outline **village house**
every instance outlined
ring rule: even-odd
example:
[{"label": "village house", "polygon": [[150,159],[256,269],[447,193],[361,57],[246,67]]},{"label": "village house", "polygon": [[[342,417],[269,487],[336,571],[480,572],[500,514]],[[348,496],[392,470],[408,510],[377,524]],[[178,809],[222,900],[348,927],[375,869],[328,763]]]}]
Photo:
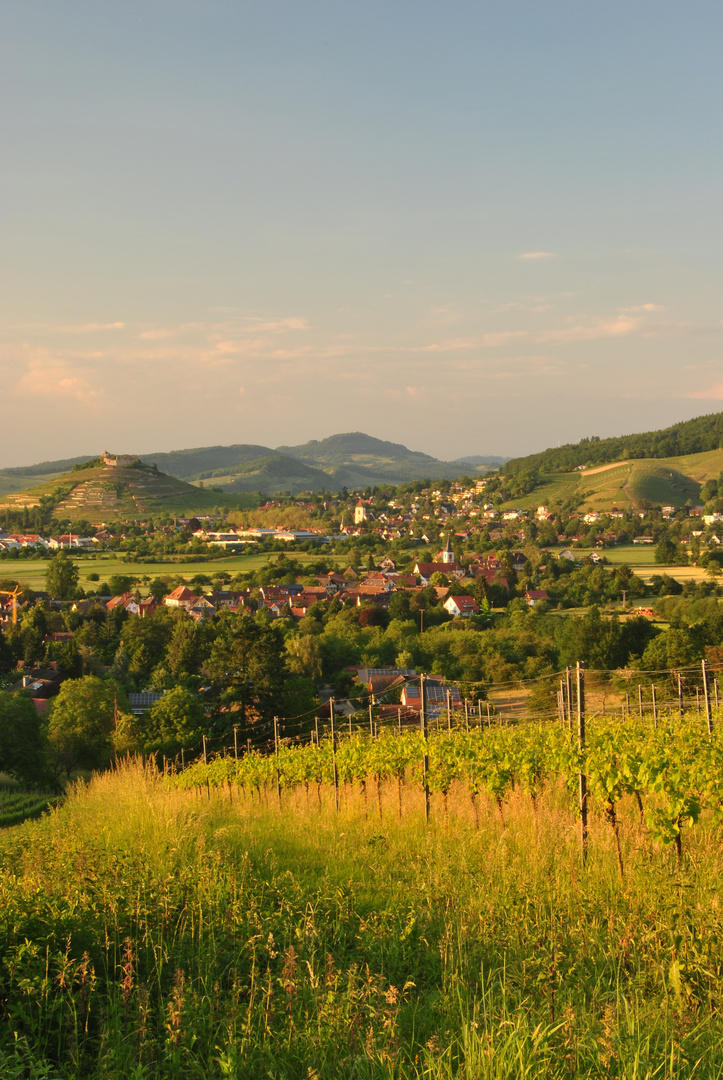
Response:
[{"label": "village house", "polygon": [[463,567],[459,564],[455,562],[451,563],[435,562],[418,562],[415,563],[413,573],[419,577],[422,585],[426,586],[430,584],[430,580],[433,574],[438,572],[452,577],[459,578],[464,577],[465,572]]},{"label": "village house", "polygon": [[479,614],[480,610],[478,603],[469,595],[455,596],[450,595],[443,603],[443,607],[454,617],[466,617]]}]

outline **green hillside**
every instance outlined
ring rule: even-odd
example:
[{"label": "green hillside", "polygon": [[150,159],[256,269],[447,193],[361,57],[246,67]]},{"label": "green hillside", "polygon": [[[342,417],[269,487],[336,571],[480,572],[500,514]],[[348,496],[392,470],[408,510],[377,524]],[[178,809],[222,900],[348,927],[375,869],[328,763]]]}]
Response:
[{"label": "green hillside", "polygon": [[523,457],[512,459],[504,465],[503,470],[508,476],[523,472],[548,473],[573,470],[582,467],[590,468],[597,465],[626,460],[655,459],[667,459],[700,454],[717,450],[723,446],[723,413],[719,412],[681,422],[664,429],[637,434],[601,439],[596,437],[586,438],[575,444],[568,444]]},{"label": "green hillside", "polygon": [[614,507],[621,509],[668,505],[680,507],[699,504],[701,487],[705,480],[718,477],[723,469],[723,449],[702,453],[656,460],[631,460],[594,467],[588,470],[563,473],[539,473],[540,482],[530,494],[510,500],[506,505],[527,509],[546,504],[551,510],[567,505],[584,510],[608,510]]},{"label": "green hillside", "polygon": [[72,471],[21,491],[4,495],[0,501],[0,509],[18,509],[41,506],[52,509],[59,519],[72,521],[77,519],[126,520],[140,519],[149,514],[167,513],[181,515],[207,512],[220,504],[235,508],[243,505],[239,498],[214,491],[205,491],[178,479],[165,475],[146,465],[140,463],[122,468],[101,465]]}]

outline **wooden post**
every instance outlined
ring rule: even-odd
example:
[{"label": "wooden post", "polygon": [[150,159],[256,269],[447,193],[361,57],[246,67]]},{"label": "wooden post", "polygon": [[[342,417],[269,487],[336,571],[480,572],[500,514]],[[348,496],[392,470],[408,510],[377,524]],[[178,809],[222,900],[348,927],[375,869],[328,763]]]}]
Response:
[{"label": "wooden post", "polygon": [[184,749],[182,746],[181,750],[182,764],[182,770],[185,770],[185,756]]},{"label": "wooden post", "polygon": [[710,738],[712,735],[712,721],[711,706],[708,685],[707,661],[703,658],[702,663],[703,688],[705,703],[705,710],[708,733]]},{"label": "wooden post", "polygon": [[333,776],[335,796],[335,807],[337,814],[339,810],[339,792],[338,773],[336,757],[335,732],[334,723],[334,699],[330,697],[329,701],[331,732],[332,755],[333,769]]},{"label": "wooden post", "polygon": [[274,729],[274,744],[275,766],[277,795],[280,811],[281,809],[281,795],[280,774],[278,760],[278,719],[275,715],[273,719]]},{"label": "wooden post", "polygon": [[699,716],[701,711],[700,706],[700,688],[696,686],[696,703],[697,715]]},{"label": "wooden post", "polygon": [[491,727],[491,712],[490,703],[488,699],[487,702],[487,716],[488,728]]},{"label": "wooden post", "polygon": [[373,711],[372,701],[370,701],[369,706],[369,721],[370,733],[373,739],[374,734],[373,717]]},{"label": "wooden post", "polygon": [[578,745],[581,758],[579,777],[580,840],[582,864],[586,864],[588,841],[587,788],[587,779],[584,770],[585,736],[585,710],[584,687],[584,664],[577,662],[577,699]]},{"label": "wooden post", "polygon": [[642,687],[639,683],[638,688],[639,715],[641,722],[643,718],[643,700]]},{"label": "wooden post", "polygon": [[572,705],[572,674],[569,664],[566,668],[566,678],[567,704],[567,718],[570,731],[573,730]]},{"label": "wooden post", "polygon": [[448,688],[446,692],[447,716],[447,723],[448,731],[451,731],[452,724],[451,717],[451,693]]},{"label": "wooden post", "polygon": [[427,742],[426,696],[425,685],[425,677],[422,673],[420,676],[420,724],[423,743],[423,783],[425,806],[425,820],[428,824],[430,813],[430,797],[428,781],[429,761]]},{"label": "wooden post", "polygon": [[398,707],[398,733],[401,734],[402,728],[401,707]]},{"label": "wooden post", "polygon": [[653,683],[651,686],[652,699],[653,719],[654,729],[657,730],[657,710],[656,687]]},{"label": "wooden post", "polygon": [[714,703],[717,710],[719,706],[718,685],[718,681],[715,677],[713,682],[714,690]]},{"label": "wooden post", "polygon": [[479,727],[481,731],[483,725],[482,722],[482,700],[480,697],[478,700],[478,713]]},{"label": "wooden post", "polygon": [[319,725],[318,716],[315,716],[315,725],[316,741],[316,745],[319,746]]},{"label": "wooden post", "polygon": [[682,683],[682,679],[680,674],[678,674],[678,680],[677,678],[678,688],[678,698],[679,714],[681,717],[684,715],[683,696]]},{"label": "wooden post", "polygon": [[204,765],[208,764],[207,763],[206,740],[206,734],[202,735],[203,747],[203,757]]},{"label": "wooden post", "polygon": [[466,730],[469,731],[470,724],[469,723],[469,703],[466,697],[464,701],[465,711],[465,722]]},{"label": "wooden post", "polygon": [[626,692],[625,697],[625,714],[629,719],[630,711],[630,703],[629,692]]},{"label": "wooden post", "polygon": [[352,715],[350,712],[349,719],[349,736],[351,737],[353,732],[352,729]]},{"label": "wooden post", "polygon": [[233,732],[234,730],[234,756],[236,761],[238,761],[238,725],[234,725]]}]

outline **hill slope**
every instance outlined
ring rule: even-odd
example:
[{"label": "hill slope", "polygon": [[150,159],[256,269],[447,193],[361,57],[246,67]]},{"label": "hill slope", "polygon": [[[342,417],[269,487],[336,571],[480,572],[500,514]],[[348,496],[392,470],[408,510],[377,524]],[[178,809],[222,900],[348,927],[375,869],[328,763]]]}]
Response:
[{"label": "hill slope", "polygon": [[172,515],[188,515],[206,512],[220,504],[239,507],[239,499],[211,491],[205,491],[140,463],[123,468],[101,465],[69,472],[23,491],[5,495],[0,502],[0,509],[14,509],[44,505],[53,507],[55,515],[62,520],[138,520],[149,514],[168,513]]},{"label": "hill slope", "polygon": [[552,510],[564,506],[588,510],[609,510],[614,507],[621,509],[668,505],[680,508],[688,504],[699,505],[701,487],[705,480],[718,477],[723,469],[723,449],[696,454],[659,459],[628,460],[601,466],[595,466],[588,470],[562,473],[539,472],[540,482],[530,494],[515,499],[504,505],[528,509],[543,504]]},{"label": "hill slope", "polygon": [[681,422],[664,429],[638,434],[602,439],[593,437],[524,457],[508,460],[502,471],[513,476],[521,472],[540,472],[547,473],[572,470],[582,466],[591,467],[596,465],[631,459],[666,459],[718,450],[723,444],[723,413],[719,412]]},{"label": "hill slope", "polygon": [[[142,455],[142,462],[169,476],[192,483],[209,481],[229,493],[289,491],[295,493],[307,490],[339,490],[345,486],[351,489],[423,479],[453,479],[458,476],[483,473],[504,459],[479,459],[445,462],[395,443],[384,441],[357,432],[337,435],[298,446],[273,448],[254,444],[217,445]],[[60,482],[71,466],[89,461],[88,456],[0,471],[0,496],[27,489],[39,481]]]}]

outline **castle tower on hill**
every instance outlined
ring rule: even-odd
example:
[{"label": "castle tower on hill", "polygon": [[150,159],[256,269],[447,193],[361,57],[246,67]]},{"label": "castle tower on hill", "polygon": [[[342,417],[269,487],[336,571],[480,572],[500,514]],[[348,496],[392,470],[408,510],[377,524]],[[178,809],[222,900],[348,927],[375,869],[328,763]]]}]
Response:
[{"label": "castle tower on hill", "polygon": [[112,467],[126,467],[138,464],[139,458],[135,455],[111,455],[108,451],[104,451],[101,456],[104,465]]}]

